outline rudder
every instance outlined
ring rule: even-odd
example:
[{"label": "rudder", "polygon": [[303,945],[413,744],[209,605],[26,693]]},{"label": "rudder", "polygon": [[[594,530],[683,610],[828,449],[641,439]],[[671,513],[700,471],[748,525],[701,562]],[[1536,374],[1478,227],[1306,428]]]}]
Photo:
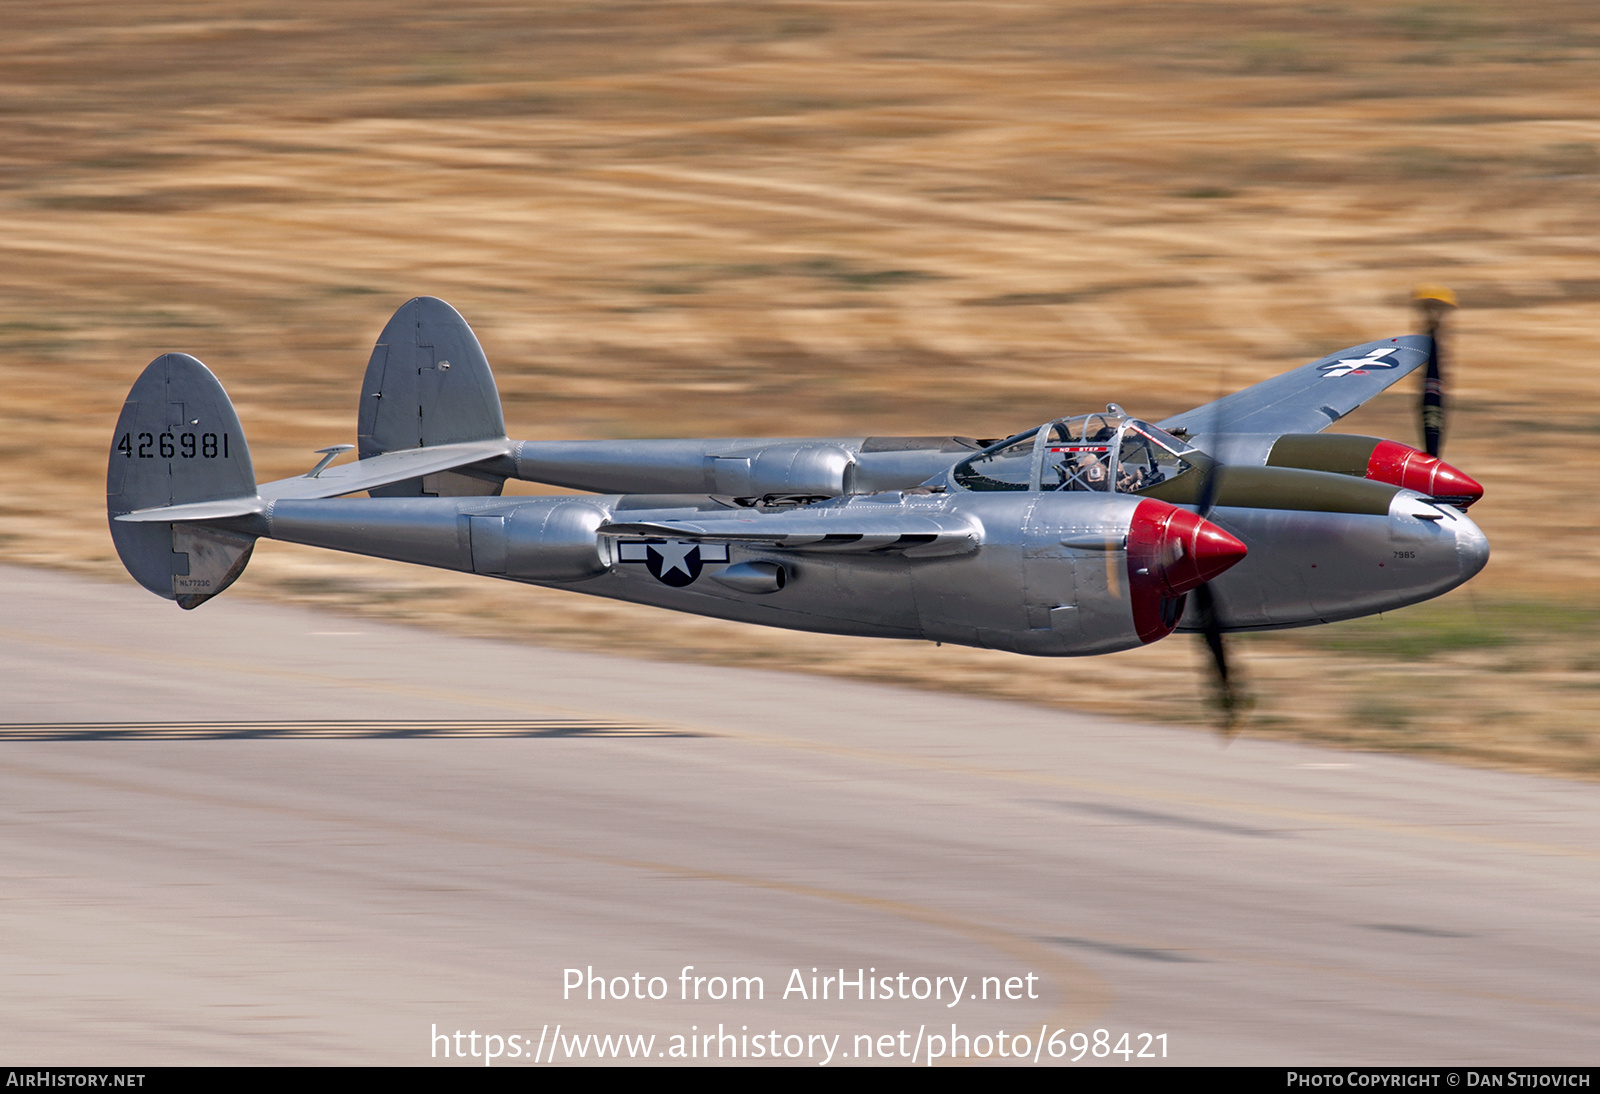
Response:
[{"label": "rudder", "polygon": [[[484,351],[465,319],[451,305],[434,297],[417,297],[400,306],[379,337],[364,376],[358,413],[358,455],[365,459],[388,452],[460,442],[504,438],[505,426],[497,388]],[[458,472],[447,472],[372,489],[372,496],[404,497],[499,494],[505,478]]]},{"label": "rudder", "polygon": [[253,466],[237,414],[219,381],[198,359],[183,353],[167,353],[152,361],[133,385],[118,420],[108,461],[107,509],[113,543],[130,575],[148,590],[192,609],[223,590],[239,576],[248,560],[255,537],[195,524],[123,522],[115,518],[130,512],[157,507],[252,496],[257,492]]}]

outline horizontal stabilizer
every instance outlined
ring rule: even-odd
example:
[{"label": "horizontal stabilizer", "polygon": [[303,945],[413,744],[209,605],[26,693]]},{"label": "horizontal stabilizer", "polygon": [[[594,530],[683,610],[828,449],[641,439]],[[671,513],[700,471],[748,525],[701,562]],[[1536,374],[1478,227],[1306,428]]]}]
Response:
[{"label": "horizontal stabilizer", "polygon": [[260,496],[269,500],[327,498],[373,489],[405,480],[452,470],[511,453],[513,443],[501,437],[493,439],[470,441],[388,452],[347,463],[327,467],[315,476],[305,475],[269,482],[259,488]]},{"label": "horizontal stabilizer", "polygon": [[130,523],[157,523],[200,522],[249,516],[264,512],[267,504],[264,499],[256,497],[239,498],[152,508],[113,516],[114,521]]},{"label": "horizontal stabilizer", "polygon": [[509,453],[511,442],[503,441],[478,441],[388,453],[363,460],[324,468],[318,472],[262,484],[255,495],[208,502],[143,509],[114,517],[120,521],[137,523],[216,520],[264,513],[270,502],[285,499],[299,500],[329,498],[371,489],[425,475],[452,470]]}]

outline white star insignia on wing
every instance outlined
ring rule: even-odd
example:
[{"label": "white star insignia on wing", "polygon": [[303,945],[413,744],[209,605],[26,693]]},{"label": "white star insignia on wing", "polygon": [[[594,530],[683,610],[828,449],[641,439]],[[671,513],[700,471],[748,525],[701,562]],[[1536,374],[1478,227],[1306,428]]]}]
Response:
[{"label": "white star insignia on wing", "polygon": [[1323,369],[1327,376],[1343,376],[1355,371],[1360,371],[1373,366],[1394,367],[1394,363],[1383,360],[1393,351],[1386,347],[1369,350],[1363,358],[1344,358]]}]

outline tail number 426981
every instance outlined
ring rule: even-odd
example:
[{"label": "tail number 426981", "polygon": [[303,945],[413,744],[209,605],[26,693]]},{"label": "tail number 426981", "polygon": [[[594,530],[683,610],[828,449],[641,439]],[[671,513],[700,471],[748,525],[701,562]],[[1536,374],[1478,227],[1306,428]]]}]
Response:
[{"label": "tail number 426981", "polygon": [[229,458],[229,435],[225,432],[220,434],[209,432],[199,434],[188,432],[177,434],[166,432],[156,435],[145,431],[136,435],[125,432],[114,449],[128,458],[164,458],[203,459]]}]

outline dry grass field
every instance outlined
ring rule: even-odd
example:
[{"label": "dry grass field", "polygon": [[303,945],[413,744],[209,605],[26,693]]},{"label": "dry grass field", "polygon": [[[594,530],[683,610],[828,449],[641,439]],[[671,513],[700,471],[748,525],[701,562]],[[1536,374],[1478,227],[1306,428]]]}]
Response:
[{"label": "dry grass field", "polygon": [[[1491,567],[1463,591],[1387,618],[1236,641],[1257,702],[1243,731],[1600,777],[1600,508],[1593,500],[1600,413],[1600,9],[1589,0],[1441,3],[710,2],[183,3],[16,2],[6,5],[0,66],[0,559],[120,578],[104,525],[103,470],[112,424],[130,381],[157,352],[182,348],[208,362],[236,399],[262,479],[305,471],[317,446],[353,440],[356,390],[371,342],[395,306],[416,294],[444,296],[472,321],[495,366],[513,435],[530,438],[904,432],[997,435],[1114,400],[1146,418],[1168,414],[1346,345],[1411,329],[1408,289],[1424,279],[1457,288],[1449,458],[1488,487],[1475,516],[1495,544]],[[266,597],[546,644],[856,676],[1206,725],[1199,643],[1182,637],[1116,657],[1052,663],[987,652],[774,632],[267,543],[230,596]],[[1341,428],[1415,441],[1411,384],[1362,410]]]}]

